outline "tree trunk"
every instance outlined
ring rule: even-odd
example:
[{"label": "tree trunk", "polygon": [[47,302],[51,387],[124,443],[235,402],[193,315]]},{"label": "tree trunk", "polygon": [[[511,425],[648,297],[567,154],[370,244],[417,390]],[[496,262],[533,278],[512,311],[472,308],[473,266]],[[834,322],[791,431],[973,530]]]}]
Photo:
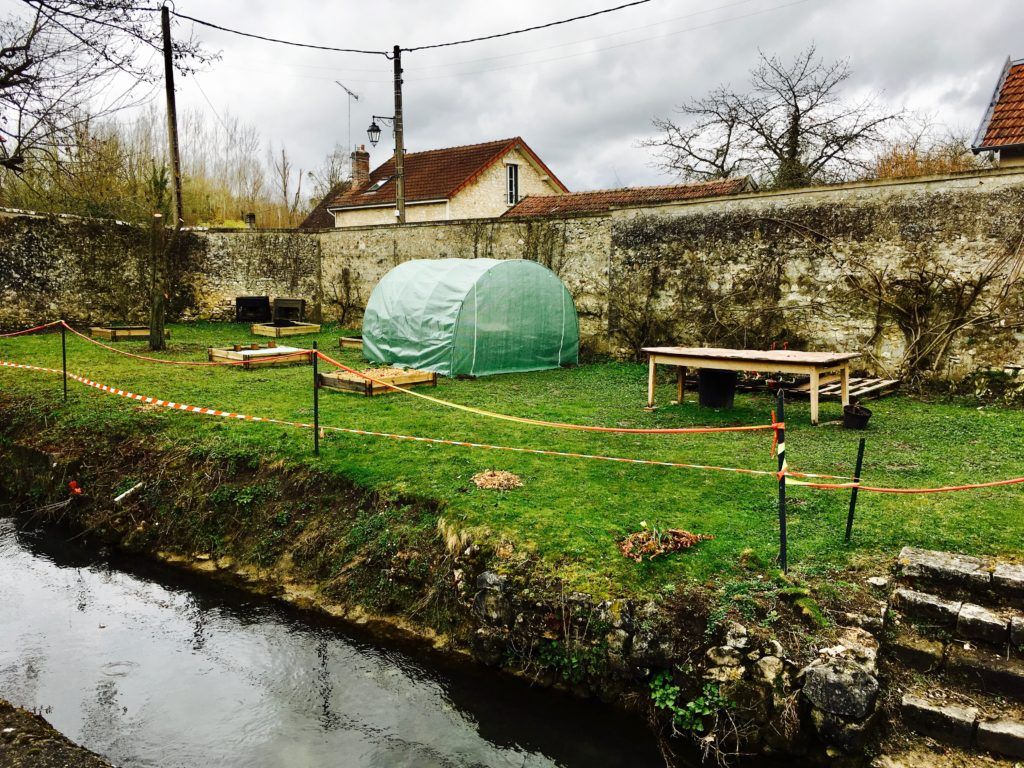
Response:
[{"label": "tree trunk", "polygon": [[151,284],[150,289],[149,350],[157,351],[165,349],[165,328],[168,250],[166,246],[164,222],[161,214],[154,214],[151,226],[150,255]]}]

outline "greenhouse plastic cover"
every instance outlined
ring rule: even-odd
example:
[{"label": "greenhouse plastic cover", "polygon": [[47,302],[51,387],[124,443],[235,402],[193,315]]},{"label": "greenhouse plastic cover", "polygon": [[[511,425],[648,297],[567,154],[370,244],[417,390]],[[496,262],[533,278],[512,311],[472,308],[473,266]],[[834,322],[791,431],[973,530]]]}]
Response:
[{"label": "greenhouse plastic cover", "polygon": [[368,360],[451,375],[483,375],[554,368],[578,362],[579,336],[577,314],[571,295],[556,274],[532,260],[464,259],[412,260],[401,264],[387,273],[372,291],[363,319],[363,350]]}]

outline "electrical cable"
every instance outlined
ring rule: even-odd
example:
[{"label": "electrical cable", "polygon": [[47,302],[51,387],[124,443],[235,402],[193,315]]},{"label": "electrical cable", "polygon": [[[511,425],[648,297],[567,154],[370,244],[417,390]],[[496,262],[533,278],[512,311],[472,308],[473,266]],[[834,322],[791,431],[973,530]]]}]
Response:
[{"label": "electrical cable", "polygon": [[441,43],[409,47],[402,50],[410,52],[448,47],[496,39],[557,26],[606,14],[650,2],[652,0],[633,0],[633,1],[613,7],[569,18],[501,33]]}]

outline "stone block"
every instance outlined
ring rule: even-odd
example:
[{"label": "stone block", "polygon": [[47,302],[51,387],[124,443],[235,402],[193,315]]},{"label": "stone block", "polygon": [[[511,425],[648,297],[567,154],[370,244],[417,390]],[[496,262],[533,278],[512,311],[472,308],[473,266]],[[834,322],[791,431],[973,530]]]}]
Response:
[{"label": "stone block", "polygon": [[963,603],[957,618],[956,633],[959,637],[980,642],[984,642],[997,646],[1005,646],[1009,639],[1009,623],[1007,618],[985,608],[971,603]]},{"label": "stone block", "polygon": [[949,745],[968,748],[972,745],[976,723],[979,715],[978,708],[953,705],[938,705],[926,699],[910,694],[904,694],[901,704],[901,712],[904,723],[911,729],[917,733]]},{"label": "stone block", "polygon": [[1012,646],[1019,649],[1024,647],[1024,616],[1015,616],[1011,618],[1010,631],[1010,642]]},{"label": "stone block", "polygon": [[879,681],[858,663],[845,659],[837,659],[827,663],[809,666],[803,670],[803,695],[814,707],[823,712],[836,715],[847,719],[862,720],[872,712],[879,690]]},{"label": "stone block", "polygon": [[977,733],[977,748],[1001,755],[1014,758],[1024,758],[1024,723],[1014,720],[1005,719],[979,723]]},{"label": "stone block", "polygon": [[707,651],[706,657],[711,664],[715,666],[738,666],[742,664],[742,654],[738,649],[728,646],[721,646],[712,648]]},{"label": "stone block", "polygon": [[915,671],[926,672],[936,669],[941,666],[945,648],[943,643],[923,637],[913,632],[902,632],[893,639],[888,645],[889,652],[894,659],[904,666]]},{"label": "stone block", "polygon": [[1024,565],[1003,563],[996,566],[992,578],[993,588],[1003,597],[1018,603],[1024,600]]},{"label": "stone block", "polygon": [[833,714],[812,709],[811,718],[818,736],[825,745],[836,748],[845,753],[857,753],[862,751],[875,719],[871,717],[864,721],[848,721]]},{"label": "stone block", "polygon": [[954,643],[947,650],[945,668],[950,675],[979,688],[986,693],[998,694],[1024,701],[1024,662],[1015,658],[1008,658],[980,650],[966,651]]},{"label": "stone block", "polygon": [[954,627],[963,602],[947,600],[931,594],[908,589],[902,588],[896,590],[893,595],[893,605],[904,614],[911,617],[928,621],[944,627]]},{"label": "stone block", "polygon": [[904,578],[913,582],[923,582],[975,590],[988,588],[992,581],[992,576],[981,558],[952,553],[904,547],[899,554],[901,574]]}]

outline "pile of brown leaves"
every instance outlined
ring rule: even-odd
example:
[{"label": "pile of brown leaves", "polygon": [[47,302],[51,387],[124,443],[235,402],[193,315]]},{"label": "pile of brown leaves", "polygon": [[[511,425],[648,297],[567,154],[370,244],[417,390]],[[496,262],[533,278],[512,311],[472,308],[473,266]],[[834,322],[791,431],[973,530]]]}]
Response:
[{"label": "pile of brown leaves", "polygon": [[510,472],[499,470],[487,470],[473,475],[472,480],[478,488],[498,490],[507,490],[522,487],[523,483],[519,476]]},{"label": "pile of brown leaves", "polygon": [[641,562],[645,556],[649,559],[668,553],[688,549],[705,540],[712,540],[714,536],[707,534],[696,534],[680,529],[650,530],[646,529],[629,535],[619,543],[619,548],[624,556],[637,562]]}]

